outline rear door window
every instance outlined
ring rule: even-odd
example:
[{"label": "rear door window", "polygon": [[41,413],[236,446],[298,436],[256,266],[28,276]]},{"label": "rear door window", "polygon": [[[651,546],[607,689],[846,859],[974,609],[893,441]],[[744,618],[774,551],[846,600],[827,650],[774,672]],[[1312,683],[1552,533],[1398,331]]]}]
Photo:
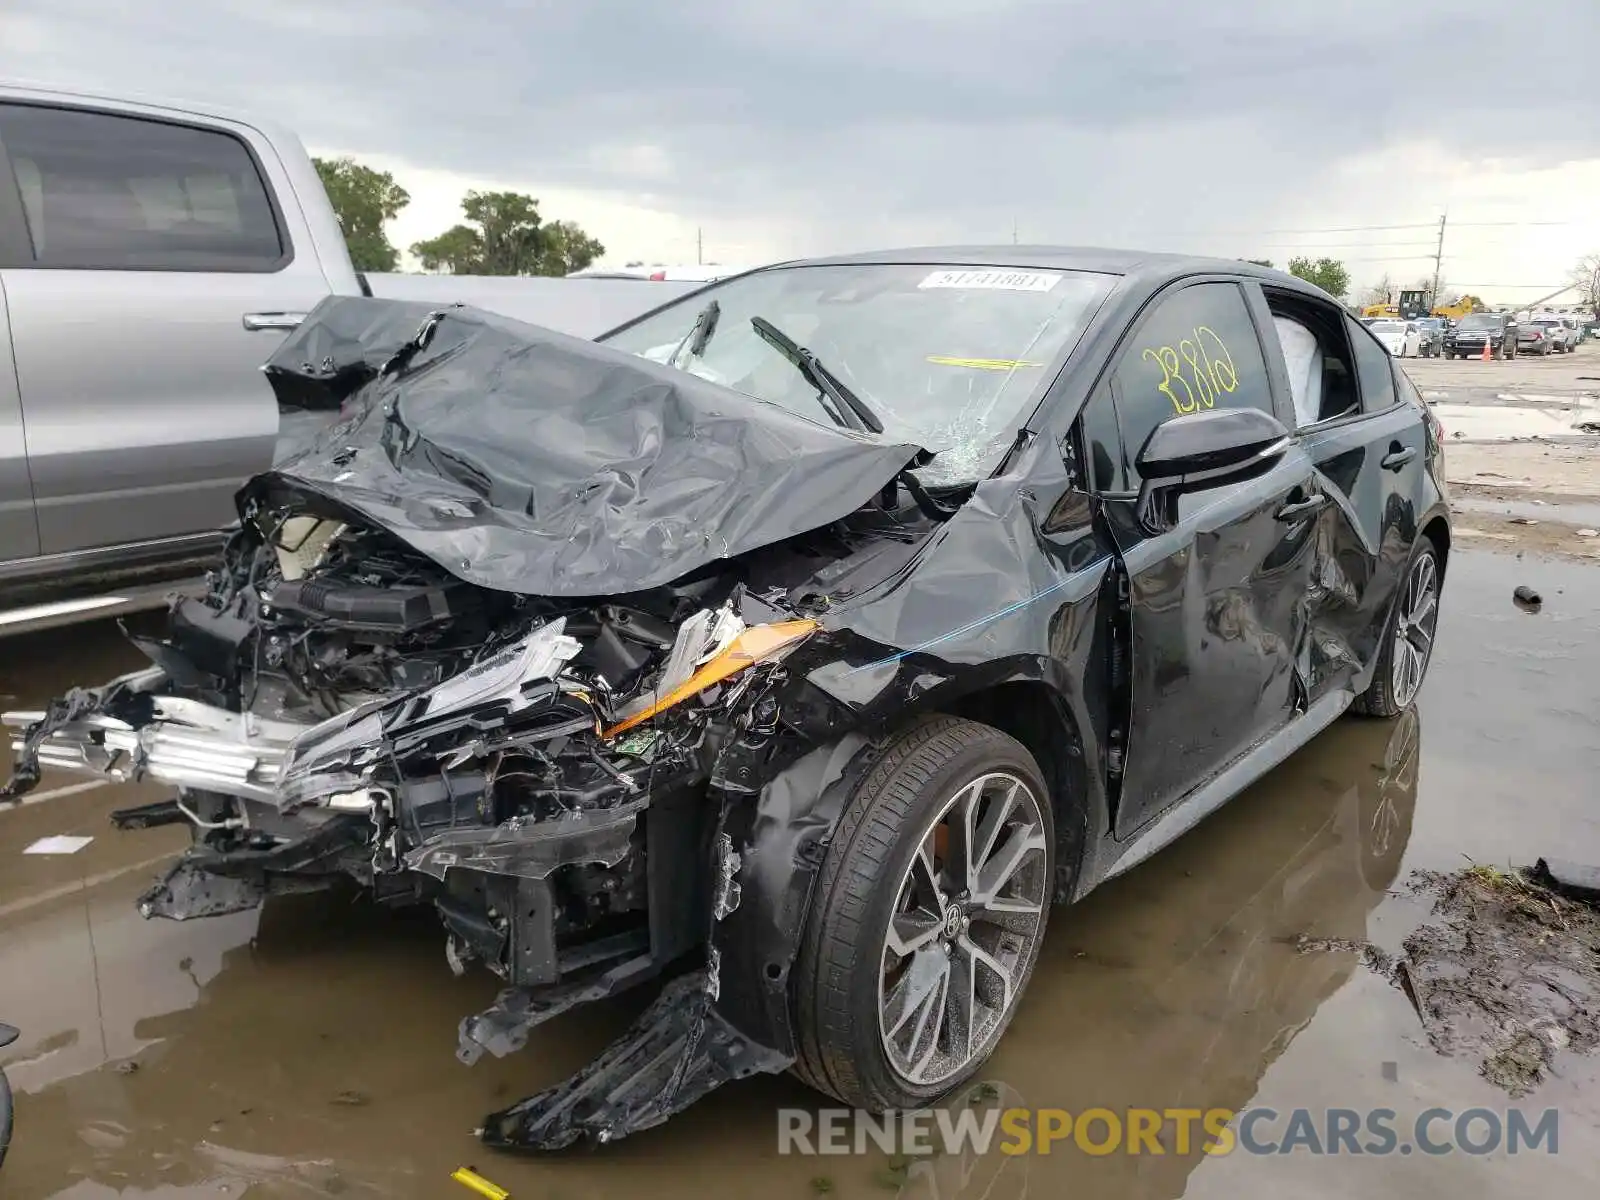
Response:
[{"label": "rear door window", "polygon": [[1362,411],[1370,413],[1386,410],[1397,402],[1394,368],[1389,350],[1372,336],[1371,332],[1354,321],[1347,321],[1349,338],[1353,348],[1361,399]]},{"label": "rear door window", "polygon": [[34,266],[50,268],[254,272],[278,270],[287,260],[286,246],[266,187],[251,152],[240,139],[218,130],[77,109],[0,103],[0,140],[11,159],[31,240]]}]

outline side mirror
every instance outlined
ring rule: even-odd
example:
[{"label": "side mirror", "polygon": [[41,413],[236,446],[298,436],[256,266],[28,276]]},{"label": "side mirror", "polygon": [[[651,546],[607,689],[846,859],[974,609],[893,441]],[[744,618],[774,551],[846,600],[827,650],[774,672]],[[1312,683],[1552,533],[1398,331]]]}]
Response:
[{"label": "side mirror", "polygon": [[1283,458],[1291,443],[1290,434],[1274,416],[1256,408],[1206,410],[1169,418],[1150,432],[1134,463],[1142,481],[1138,504],[1139,519],[1148,533],[1158,533],[1175,525],[1177,497],[1190,492],[1241,482],[1263,474]]}]

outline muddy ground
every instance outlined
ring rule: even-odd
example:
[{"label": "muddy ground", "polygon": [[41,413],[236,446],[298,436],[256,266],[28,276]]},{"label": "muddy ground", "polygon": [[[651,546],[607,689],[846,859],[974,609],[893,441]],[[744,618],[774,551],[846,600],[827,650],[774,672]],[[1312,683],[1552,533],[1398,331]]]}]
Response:
[{"label": "muddy ground", "polygon": [[1600,560],[1600,343],[1587,342],[1571,355],[1525,356],[1506,362],[1409,358],[1402,364],[1446,429],[1446,471],[1458,517],[1456,533],[1463,543],[1503,553],[1535,553],[1582,561]]},{"label": "muddy ground", "polygon": [[[646,997],[630,997],[570,1014],[536,1032],[523,1054],[463,1068],[453,1057],[457,1021],[493,997],[491,977],[450,974],[436,921],[295,896],[254,914],[180,924],[141,920],[132,900],[183,839],[171,828],[119,836],[105,822],[109,809],[159,794],[47,776],[40,802],[0,813],[0,1017],[25,1031],[4,1056],[19,1096],[17,1143],[0,1179],[3,1198],[471,1197],[448,1174],[469,1163],[518,1197],[895,1196],[1279,1197],[1580,1195],[1600,1172],[1600,1058],[1554,1047],[1544,1075],[1519,1102],[1482,1075],[1481,1053],[1440,1053],[1405,993],[1363,963],[1363,944],[1398,958],[1417,929],[1439,921],[1432,897],[1403,886],[1413,871],[1518,866],[1544,854],[1600,862],[1596,680],[1600,675],[1600,566],[1461,549],[1450,563],[1435,664],[1415,710],[1390,723],[1345,719],[1186,838],[1072,910],[1058,911],[1023,1007],[985,1074],[1005,1103],[1070,1108],[1391,1108],[1405,1120],[1430,1107],[1557,1106],[1562,1118],[1558,1155],[1336,1157],[1178,1154],[1092,1157],[1063,1145],[1048,1156],[906,1163],[881,1154],[820,1160],[778,1156],[776,1109],[819,1101],[789,1078],[761,1078],[725,1088],[662,1127],[600,1151],[529,1160],[490,1155],[471,1136],[480,1115],[567,1075],[620,1030]],[[0,645],[0,704],[36,704],[69,682],[101,679],[137,661],[111,628],[93,625]],[[74,855],[22,855],[23,848],[51,834],[94,838]],[[1517,610],[1509,594],[1524,582],[1546,597],[1537,615]],[[1344,947],[1303,953],[1306,938]]]}]

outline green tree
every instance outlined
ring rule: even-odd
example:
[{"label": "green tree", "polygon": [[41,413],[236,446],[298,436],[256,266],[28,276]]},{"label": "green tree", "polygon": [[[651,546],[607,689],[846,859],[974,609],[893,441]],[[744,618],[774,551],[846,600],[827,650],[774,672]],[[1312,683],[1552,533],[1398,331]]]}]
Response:
[{"label": "green tree", "polygon": [[482,239],[478,230],[466,225],[457,224],[434,238],[414,243],[409,249],[426,271],[459,274],[481,274]]},{"label": "green tree", "polygon": [[603,244],[585,232],[574,222],[558,220],[542,226],[546,241],[541,273],[546,275],[563,276],[587,267],[606,252]]},{"label": "green tree", "polygon": [[334,159],[313,158],[313,162],[340,225],[355,269],[359,271],[387,272],[395,270],[399,260],[398,252],[388,239],[385,227],[410,202],[410,196],[388,172],[381,172],[356,162],[350,155]]},{"label": "green tree", "polygon": [[1349,272],[1342,262],[1327,256],[1314,261],[1307,257],[1295,257],[1290,260],[1288,266],[1289,273],[1323,289],[1334,297],[1342,299],[1347,293],[1350,281]]},{"label": "green tree", "polygon": [[571,221],[541,222],[536,198],[515,192],[467,192],[461,205],[468,223],[458,224],[436,237],[415,243],[410,250],[427,270],[453,273],[507,276],[526,275],[564,275],[604,254],[604,246]]}]

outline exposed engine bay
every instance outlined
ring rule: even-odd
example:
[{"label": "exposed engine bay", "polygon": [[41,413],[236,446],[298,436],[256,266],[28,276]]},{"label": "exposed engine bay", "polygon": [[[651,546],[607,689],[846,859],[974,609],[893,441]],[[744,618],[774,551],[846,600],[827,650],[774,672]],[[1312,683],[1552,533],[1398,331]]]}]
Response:
[{"label": "exposed engine bay", "polygon": [[[904,474],[918,448],[850,436],[774,410],[729,417],[723,388],[630,356],[471,311],[417,315],[414,305],[337,299],[325,302],[267,367],[276,389],[348,407],[310,446],[239,492],[240,519],[201,595],[174,598],[161,636],[130,636],[152,665],[98,687],[72,689],[43,711],[3,714],[13,732],[14,776],[0,800],[21,795],[50,767],[172,785],[172,798],[114,812],[119,829],[186,824],[193,845],[138,901],[144,916],[189,919],[251,909],[273,895],[355,883],[386,905],[432,905],[444,926],[446,960],[458,974],[477,964],[505,981],[495,1006],[462,1022],[457,1054],[464,1063],[520,1049],[534,1025],[683,963],[701,964],[672,983],[631,1035],[569,1082],[487,1119],[490,1144],[548,1149],[587,1135],[604,1140],[659,1122],[728,1078],[786,1066],[793,1052],[752,1042],[714,1008],[721,987],[715,930],[740,904],[741,853],[755,818],[732,808],[845,728],[790,675],[791,655],[836,636],[824,627],[837,599],[902,572],[948,515]],[[815,868],[777,858],[772,897]],[[782,975],[744,962],[748,980],[781,994]],[[746,939],[770,939],[765,914],[751,914]],[[575,422],[587,430],[582,446],[559,441]],[[783,855],[799,853],[788,831],[776,830]]]},{"label": "exposed engine bay", "polygon": [[882,510],[650,592],[592,602],[547,601],[464,584],[384,532],[306,513],[256,512],[235,532],[203,598],[175,599],[165,638],[135,638],[154,665],[91,693],[73,692],[32,726],[19,748],[21,765],[95,767],[122,779],[151,778],[178,786],[175,800],[117,813],[121,827],[188,822],[196,849],[141,900],[146,914],[185,918],[249,908],[274,891],[307,889],[347,875],[389,902],[432,902],[446,925],[452,965],[480,962],[515,986],[552,984],[653,949],[658,961],[697,941],[691,883],[652,858],[698,855],[705,784],[727,739],[773,732],[784,655],[815,631],[822,601],[803,587],[819,568],[848,557],[852,546],[916,540],[915,522]]},{"label": "exposed engine bay", "polygon": [[931,526],[918,512],[869,507],[840,523],[634,596],[554,601],[494,591],[459,581],[388,533],[305,512],[254,512],[232,536],[202,598],[174,597],[164,637],[133,637],[153,665],[96,689],[74,689],[46,711],[5,714],[18,730],[16,791],[49,766],[173,784],[174,798],[113,813],[119,829],[187,823],[194,845],[138,902],[143,915],[183,920],[251,909],[275,894],[324,889],[348,878],[388,905],[432,904],[445,928],[445,957],[456,974],[481,964],[507,985],[492,1009],[462,1021],[457,1055],[464,1063],[521,1049],[531,1028],[563,1011],[653,976],[706,942],[711,924],[738,903],[737,856],[707,790],[725,751],[760,754],[777,739],[785,657],[819,630],[827,579],[871,559],[909,557]]}]

